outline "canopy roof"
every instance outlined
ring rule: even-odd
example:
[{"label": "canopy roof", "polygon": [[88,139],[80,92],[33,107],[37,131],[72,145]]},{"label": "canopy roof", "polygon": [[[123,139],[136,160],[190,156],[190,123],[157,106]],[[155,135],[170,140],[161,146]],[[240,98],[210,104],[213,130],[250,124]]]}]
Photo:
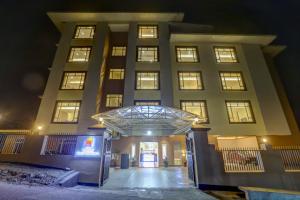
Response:
[{"label": "canopy roof", "polygon": [[197,116],[193,114],[177,109],[164,106],[132,106],[128,107],[125,107],[94,115],[93,118],[102,123],[107,127],[124,135],[165,135],[176,134],[181,133],[191,128],[194,121]]}]

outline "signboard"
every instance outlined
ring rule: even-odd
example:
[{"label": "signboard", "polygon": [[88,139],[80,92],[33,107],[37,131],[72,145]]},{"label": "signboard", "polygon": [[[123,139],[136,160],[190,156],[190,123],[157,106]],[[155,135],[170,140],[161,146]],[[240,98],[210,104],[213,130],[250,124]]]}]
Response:
[{"label": "signboard", "polygon": [[75,156],[80,157],[100,157],[100,151],[102,143],[102,136],[79,136],[77,142],[76,150],[75,152]]}]

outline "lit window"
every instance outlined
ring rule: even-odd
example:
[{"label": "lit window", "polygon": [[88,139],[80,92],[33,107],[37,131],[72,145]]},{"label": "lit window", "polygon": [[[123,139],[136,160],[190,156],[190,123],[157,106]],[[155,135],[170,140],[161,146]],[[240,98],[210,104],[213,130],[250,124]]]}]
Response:
[{"label": "lit window", "polygon": [[236,55],[236,53],[235,48],[231,47],[214,47],[215,55],[216,55],[216,59],[218,63],[234,63],[238,62]]},{"label": "lit window", "polygon": [[80,106],[80,102],[78,101],[57,101],[54,115],[53,122],[60,123],[74,123],[78,122],[78,118]]},{"label": "lit window", "polygon": [[141,38],[158,38],[158,26],[154,25],[139,25],[138,28],[139,34],[138,32],[138,37]]},{"label": "lit window", "polygon": [[136,89],[139,90],[145,90],[150,89],[158,90],[159,88],[159,73],[157,72],[137,72],[136,75]]},{"label": "lit window", "polygon": [[118,94],[108,94],[106,97],[106,107],[122,107],[122,95]]},{"label": "lit window", "polygon": [[140,106],[156,106],[160,105],[160,101],[153,101],[149,100],[151,101],[145,100],[141,100],[139,101],[135,101],[135,105]]},{"label": "lit window", "polygon": [[245,86],[242,76],[243,75],[239,72],[220,72],[220,74],[222,85],[223,90],[244,90],[246,89]]},{"label": "lit window", "polygon": [[203,89],[203,87],[201,77],[201,72],[179,72],[179,85],[180,89],[185,90],[194,89],[199,90]]},{"label": "lit window", "polygon": [[131,149],[131,159],[135,159],[136,148],[136,144],[132,144]]},{"label": "lit window", "polygon": [[163,160],[167,159],[167,144],[162,144],[162,156]]},{"label": "lit window", "polygon": [[74,38],[78,39],[80,38],[84,39],[83,38],[87,39],[87,38],[89,39],[94,37],[95,26],[78,26],[77,25],[76,30]]},{"label": "lit window", "polygon": [[109,78],[110,79],[115,80],[124,79],[124,69],[110,69]]},{"label": "lit window", "polygon": [[137,62],[158,62],[158,47],[137,47]]},{"label": "lit window", "polygon": [[62,82],[61,89],[83,89],[84,85],[85,78],[86,74],[85,72],[65,72],[63,76],[63,80]]},{"label": "lit window", "polygon": [[187,112],[189,112],[198,116],[199,118],[199,122],[202,123],[208,123],[208,117],[206,103],[205,101],[181,101],[181,109]]},{"label": "lit window", "polygon": [[126,46],[114,46],[112,50],[112,56],[126,56]]},{"label": "lit window", "polygon": [[89,47],[72,47],[69,55],[68,61],[71,62],[87,62],[89,59],[90,54],[91,50],[91,48]]},{"label": "lit window", "polygon": [[226,105],[230,123],[252,123],[255,121],[251,107],[251,105],[249,101],[228,101],[227,100]]},{"label": "lit window", "polygon": [[197,47],[176,47],[176,50],[177,62],[199,62],[198,56]]}]

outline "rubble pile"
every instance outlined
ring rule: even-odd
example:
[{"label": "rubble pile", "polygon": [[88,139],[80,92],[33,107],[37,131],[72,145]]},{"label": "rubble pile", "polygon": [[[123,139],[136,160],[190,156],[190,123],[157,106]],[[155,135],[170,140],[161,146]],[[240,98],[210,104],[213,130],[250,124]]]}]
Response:
[{"label": "rubble pile", "polygon": [[0,181],[11,183],[29,185],[49,185],[53,183],[56,179],[56,177],[48,174],[47,172],[34,172],[34,169],[32,173],[25,172],[12,170],[10,169],[0,169]]}]

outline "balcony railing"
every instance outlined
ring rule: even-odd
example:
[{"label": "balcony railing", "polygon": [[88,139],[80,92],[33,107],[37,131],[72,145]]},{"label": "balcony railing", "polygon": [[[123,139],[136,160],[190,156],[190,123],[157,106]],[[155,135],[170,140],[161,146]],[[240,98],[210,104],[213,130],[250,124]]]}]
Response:
[{"label": "balcony railing", "polygon": [[224,164],[224,169],[226,173],[249,173],[264,172],[264,168],[261,156],[260,151],[259,149],[241,148],[235,149],[229,148],[231,149],[224,148],[221,148],[217,149],[222,155],[223,160]]},{"label": "balcony railing", "polygon": [[21,151],[25,141],[25,135],[0,135],[0,153],[3,154],[19,154]]},{"label": "balcony railing", "polygon": [[44,150],[43,150],[42,154],[47,155],[74,155],[77,141],[77,136],[66,136],[60,135],[58,136],[47,136],[45,137],[46,141],[46,145]]},{"label": "balcony railing", "polygon": [[276,146],[278,147],[273,147],[274,150],[278,150],[280,153],[283,164],[284,170],[287,172],[300,172],[300,146]]}]

